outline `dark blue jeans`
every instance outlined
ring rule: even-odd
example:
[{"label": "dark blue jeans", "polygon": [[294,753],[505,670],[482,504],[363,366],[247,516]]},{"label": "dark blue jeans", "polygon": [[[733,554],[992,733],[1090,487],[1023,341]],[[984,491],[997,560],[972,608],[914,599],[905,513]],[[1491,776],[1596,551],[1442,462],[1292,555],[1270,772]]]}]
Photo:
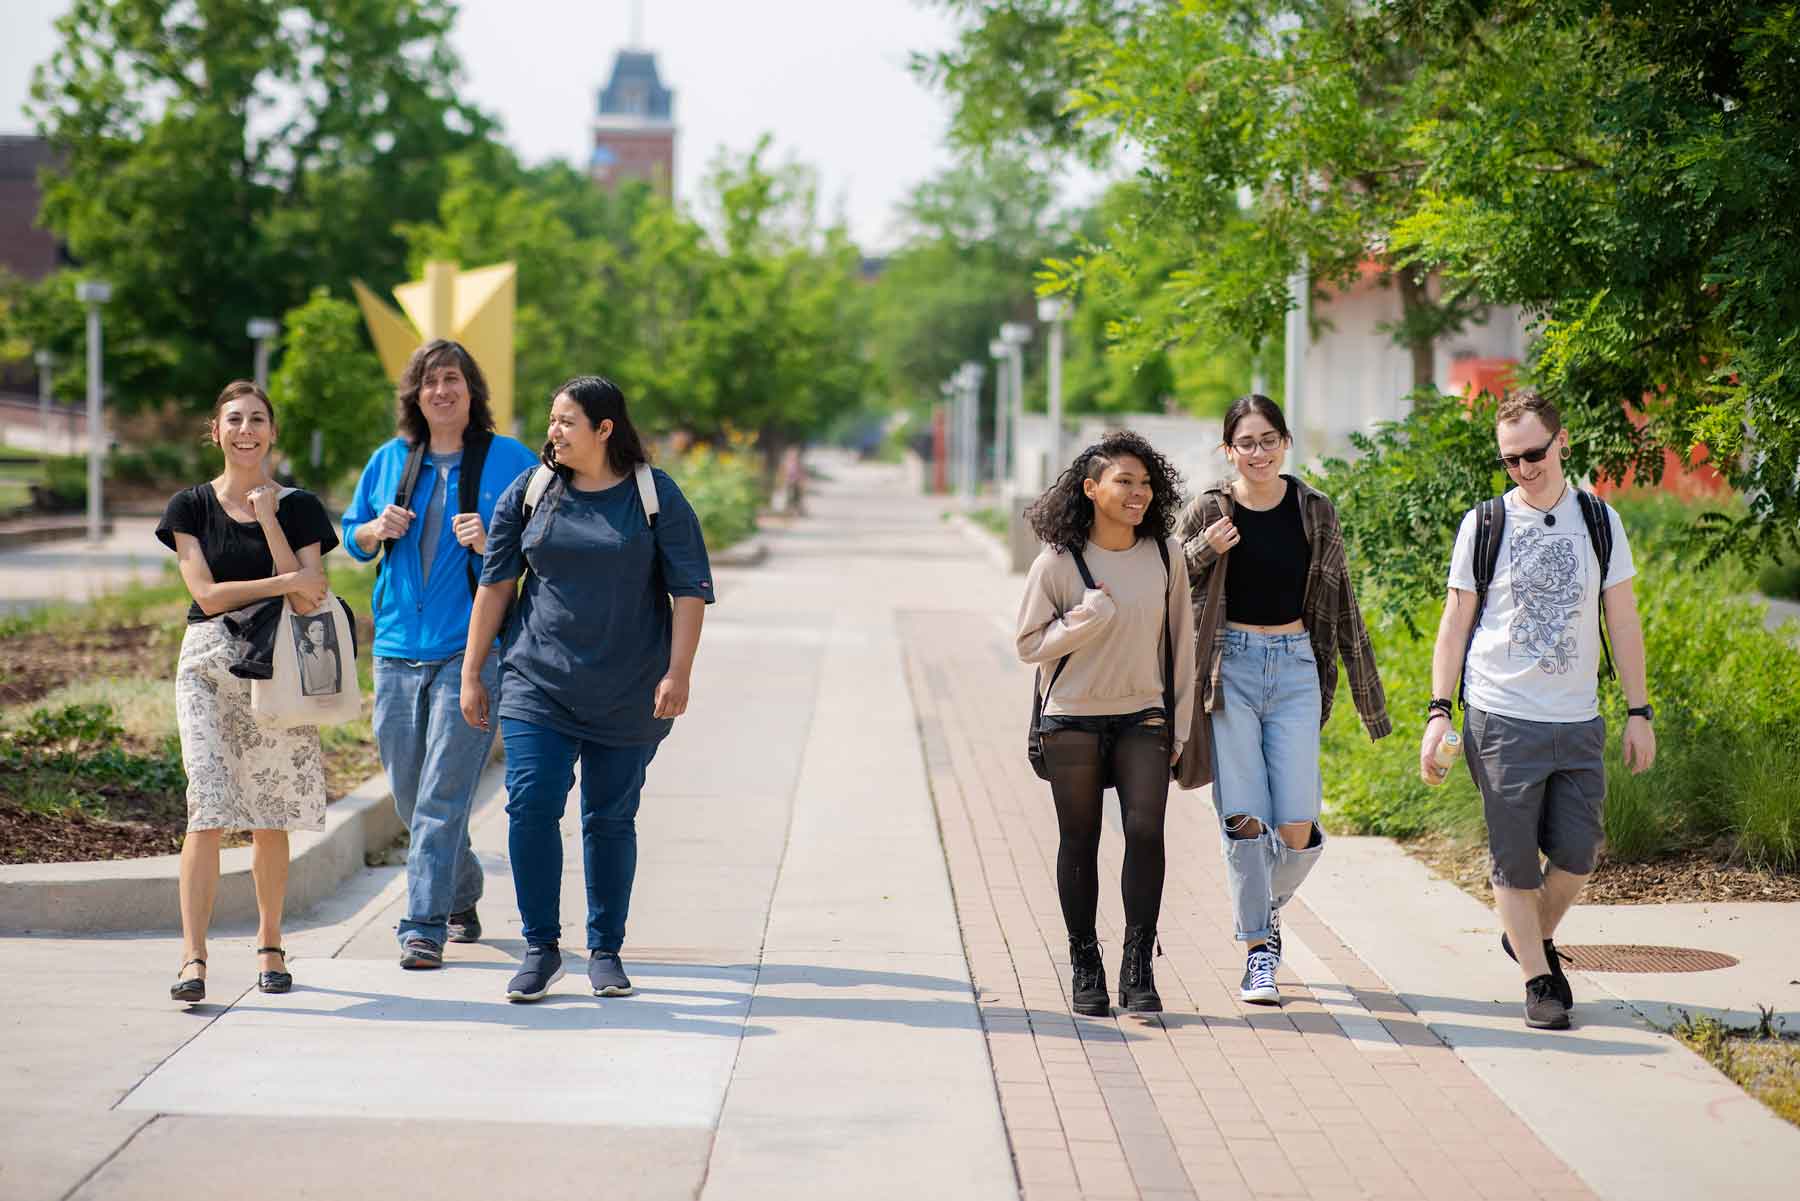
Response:
[{"label": "dark blue jeans", "polygon": [[656,752],[656,746],[611,747],[574,738],[544,726],[514,718],[502,718],[500,725],[506,756],[510,858],[524,936],[528,944],[552,944],[560,940],[560,894],[564,860],[560,824],[574,780],[574,765],[580,758],[582,842],[588,904],[587,949],[617,954],[623,943],[637,860],[635,820],[647,767]]}]

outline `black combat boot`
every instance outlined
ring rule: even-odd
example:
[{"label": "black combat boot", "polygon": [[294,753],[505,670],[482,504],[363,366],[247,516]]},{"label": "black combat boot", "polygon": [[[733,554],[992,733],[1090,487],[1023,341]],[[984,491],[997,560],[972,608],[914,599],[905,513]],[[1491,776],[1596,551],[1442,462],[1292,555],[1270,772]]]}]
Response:
[{"label": "black combat boot", "polygon": [[1111,1011],[1103,961],[1097,939],[1091,935],[1084,938],[1070,936],[1070,950],[1072,967],[1071,982],[1071,1007],[1075,1013],[1091,1016],[1110,1016]]},{"label": "black combat boot", "polygon": [[1153,927],[1127,926],[1120,975],[1120,1005],[1128,1011],[1144,1013],[1162,1012],[1163,1005],[1154,983],[1152,958],[1156,944],[1156,931]]}]

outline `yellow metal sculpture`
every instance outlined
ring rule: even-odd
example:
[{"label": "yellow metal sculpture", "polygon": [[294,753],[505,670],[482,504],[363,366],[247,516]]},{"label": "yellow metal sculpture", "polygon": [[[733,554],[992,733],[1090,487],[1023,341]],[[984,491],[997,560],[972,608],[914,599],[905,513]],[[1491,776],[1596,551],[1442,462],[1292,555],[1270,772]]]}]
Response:
[{"label": "yellow metal sculpture", "polygon": [[509,262],[463,272],[453,262],[431,261],[425,264],[424,279],[397,286],[394,293],[404,313],[396,311],[358,280],[351,283],[385,370],[396,382],[413,352],[427,341],[442,337],[462,342],[480,366],[489,387],[491,405],[497,429],[511,434],[514,410],[514,328],[516,304],[516,264]]}]

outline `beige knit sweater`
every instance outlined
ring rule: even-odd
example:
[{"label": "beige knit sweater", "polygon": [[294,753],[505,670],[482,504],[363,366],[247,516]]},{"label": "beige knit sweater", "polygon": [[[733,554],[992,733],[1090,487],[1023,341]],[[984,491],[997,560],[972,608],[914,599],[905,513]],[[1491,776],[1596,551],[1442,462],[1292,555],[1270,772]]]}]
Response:
[{"label": "beige knit sweater", "polygon": [[1163,636],[1173,637],[1176,749],[1191,726],[1195,687],[1194,629],[1185,558],[1180,544],[1171,537],[1168,575],[1152,541],[1141,538],[1130,550],[1109,551],[1090,542],[1082,553],[1100,590],[1086,591],[1072,555],[1043,549],[1028,573],[1017,625],[1017,651],[1022,661],[1043,666],[1042,680],[1047,684],[1058,658],[1071,656],[1045,703],[1045,713],[1086,716],[1117,715],[1163,706]]}]

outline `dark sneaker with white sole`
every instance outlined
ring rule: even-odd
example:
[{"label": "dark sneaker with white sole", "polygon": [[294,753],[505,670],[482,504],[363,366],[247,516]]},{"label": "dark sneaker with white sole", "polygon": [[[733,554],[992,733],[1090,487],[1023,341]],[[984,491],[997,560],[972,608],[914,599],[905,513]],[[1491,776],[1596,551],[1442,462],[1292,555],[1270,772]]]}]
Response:
[{"label": "dark sneaker with white sole", "polygon": [[1266,950],[1259,948],[1248,953],[1245,971],[1240,986],[1240,999],[1252,1003],[1280,1005],[1280,996],[1276,981],[1276,973],[1279,963],[1278,959]]},{"label": "dark sneaker with white sole", "polygon": [[1527,981],[1524,1008],[1525,1023],[1528,1027],[1536,1029],[1566,1029],[1570,1027],[1569,1011],[1556,994],[1554,978],[1547,973]]},{"label": "dark sneaker with white sole", "polygon": [[[1572,989],[1562,967],[1562,961],[1571,961],[1570,957],[1557,949],[1552,939],[1543,939],[1543,945],[1550,972],[1556,990],[1555,994],[1565,1008],[1572,1010],[1573,1004]],[[1507,934],[1502,933],[1501,944],[1504,952],[1516,963],[1518,959]]]},{"label": "dark sneaker with white sole", "polygon": [[480,940],[482,928],[476,909],[472,906],[470,909],[450,914],[447,923],[447,941],[459,943],[473,943]]},{"label": "dark sneaker with white sole", "polygon": [[437,943],[421,936],[413,936],[407,938],[403,944],[400,966],[404,969],[413,970],[424,970],[441,968],[443,964],[442,948]]},{"label": "dark sneaker with white sole", "polygon": [[534,1002],[543,998],[554,984],[565,975],[562,956],[557,944],[529,945],[520,970],[512,979],[508,986],[506,995],[510,1002]]},{"label": "dark sneaker with white sole", "polygon": [[633,995],[634,987],[624,971],[618,954],[593,951],[589,956],[587,972],[593,994],[602,997],[616,997]]}]

